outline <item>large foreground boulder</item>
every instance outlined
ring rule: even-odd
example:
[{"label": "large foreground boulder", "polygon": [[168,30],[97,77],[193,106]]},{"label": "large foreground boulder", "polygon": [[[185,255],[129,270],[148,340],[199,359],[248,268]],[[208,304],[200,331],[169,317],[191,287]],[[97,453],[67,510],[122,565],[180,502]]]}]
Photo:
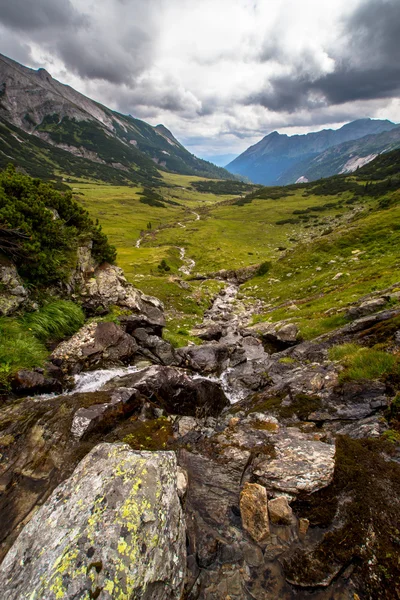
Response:
[{"label": "large foreground boulder", "polygon": [[97,598],[101,600],[120,598],[140,598],[144,600],[179,600],[182,595],[186,562],[185,527],[177,491],[177,468],[175,454],[171,452],[134,452],[125,444],[103,444],[95,447],[80,463],[71,477],[57,488],[24,529],[7,555],[0,569],[0,585],[2,600],[47,600],[81,598]]}]

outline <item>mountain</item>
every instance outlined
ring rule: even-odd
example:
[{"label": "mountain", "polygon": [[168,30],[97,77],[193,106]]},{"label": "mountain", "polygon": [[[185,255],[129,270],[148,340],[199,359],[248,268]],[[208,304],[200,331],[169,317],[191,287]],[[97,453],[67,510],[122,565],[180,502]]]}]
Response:
[{"label": "mountain", "polygon": [[230,172],[246,176],[254,182],[266,185],[281,185],[294,182],[307,172],[308,165],[322,153],[333,147],[368,136],[372,137],[395,129],[397,125],[387,120],[360,119],[345,125],[337,130],[324,130],[307,134],[290,136],[273,132],[266,136],[259,142],[249,148],[226,167]]},{"label": "mountain", "polygon": [[285,183],[289,183],[298,179],[312,181],[320,178],[329,177],[336,174],[342,174],[351,173],[375,159],[380,154],[396,149],[400,147],[400,126],[379,134],[371,135],[335,146],[318,155],[317,157],[303,165],[303,164],[298,165],[293,169],[286,172],[285,176],[286,180]]},{"label": "mountain", "polygon": [[[164,125],[152,126],[136,118],[113,111],[56,80],[44,69],[32,70],[0,54],[0,167],[6,162],[23,160],[28,173],[37,174],[33,166],[28,168],[33,155],[36,159],[34,163],[41,162],[43,153],[47,158],[47,163],[50,171],[60,167],[64,173],[76,174],[80,163],[84,161],[82,168],[86,172],[89,163],[106,180],[114,179],[136,182],[156,183],[160,176],[159,169],[176,173],[226,179],[233,179],[232,175],[223,169],[196,157],[185,148]],[[63,167],[63,157],[61,150],[74,156],[72,172]],[[21,148],[17,145],[28,142],[28,148]],[[120,172],[113,176],[110,170]],[[59,152],[51,152],[53,147]]]}]

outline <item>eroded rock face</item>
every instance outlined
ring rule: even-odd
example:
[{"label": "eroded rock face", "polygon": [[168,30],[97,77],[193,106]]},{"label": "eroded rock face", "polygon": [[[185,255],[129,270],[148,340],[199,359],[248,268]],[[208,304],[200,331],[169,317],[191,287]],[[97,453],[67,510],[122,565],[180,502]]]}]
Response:
[{"label": "eroded rock face", "polygon": [[114,323],[101,322],[99,323],[91,323],[81,328],[74,336],[58,345],[52,354],[51,360],[66,372],[77,373],[84,369],[98,368],[124,364],[133,359],[139,347],[133,338]]},{"label": "eroded rock face", "polygon": [[95,447],[80,463],[71,477],[57,488],[24,529],[5,559],[0,569],[0,586],[4,600],[40,599],[45,600],[80,598],[98,598],[102,600],[139,597],[145,600],[180,600],[183,589],[186,557],[184,520],[178,496],[176,479],[177,467],[174,452],[133,452],[128,445],[103,443]]}]

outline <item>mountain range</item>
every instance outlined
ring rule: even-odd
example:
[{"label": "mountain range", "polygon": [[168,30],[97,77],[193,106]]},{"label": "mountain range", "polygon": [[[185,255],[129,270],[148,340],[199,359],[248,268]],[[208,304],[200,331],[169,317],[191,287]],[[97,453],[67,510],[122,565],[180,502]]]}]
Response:
[{"label": "mountain range", "polygon": [[164,125],[153,126],[136,118],[113,111],[56,80],[44,69],[32,70],[0,54],[0,168],[11,161],[16,162],[30,174],[49,178],[58,172],[75,176],[88,176],[117,183],[137,183],[156,184],[161,177],[160,170],[189,175],[196,175],[226,179],[235,179],[228,171],[192,155]]},{"label": "mountain range", "polygon": [[283,185],[298,182],[310,181],[340,173],[348,173],[367,163],[381,153],[400,147],[400,126],[387,120],[360,119],[345,125],[337,130],[326,130],[300,135],[289,136],[275,131],[266,136],[227,165],[227,169],[231,172],[248,178],[255,183],[266,185]]}]

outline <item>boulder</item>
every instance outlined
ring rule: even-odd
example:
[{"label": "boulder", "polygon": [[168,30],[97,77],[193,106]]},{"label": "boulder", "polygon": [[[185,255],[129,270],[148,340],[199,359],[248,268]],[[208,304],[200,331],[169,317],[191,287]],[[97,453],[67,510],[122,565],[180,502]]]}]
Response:
[{"label": "boulder", "polygon": [[136,409],[140,408],[142,404],[139,393],[135,389],[121,388],[110,394],[109,402],[79,408],[74,415],[71,427],[71,432],[75,439],[81,439],[86,435],[97,429],[102,428],[122,417],[127,417]]},{"label": "boulder", "polygon": [[217,416],[229,403],[219,383],[198,377],[192,378],[183,370],[174,367],[158,366],[148,367],[142,371],[113,379],[104,386],[103,390],[113,390],[121,387],[134,388],[143,396],[170,414],[191,416],[196,417]]},{"label": "boulder", "polygon": [[348,310],[347,315],[349,318],[356,319],[372,314],[380,310],[385,306],[387,302],[385,298],[376,298],[364,302],[357,306],[353,306]]},{"label": "boulder", "polygon": [[296,495],[300,492],[313,492],[329,485],[333,478],[335,459],[335,446],[316,440],[309,439],[305,434],[293,428],[289,428],[277,436],[274,447],[275,457],[271,460],[261,460],[255,467],[253,472],[261,483],[271,492],[283,492]]},{"label": "boulder", "polygon": [[38,393],[61,392],[62,390],[62,383],[58,380],[54,378],[46,376],[44,373],[37,370],[32,371],[25,369],[20,369],[15,375],[12,382],[12,390],[19,394],[34,394]]},{"label": "boulder", "polygon": [[229,364],[229,359],[231,354],[235,349],[223,344],[204,344],[200,346],[190,346],[178,349],[177,353],[180,357],[182,361],[182,364],[194,370],[205,374],[214,373],[220,373],[226,369]]},{"label": "boulder", "polygon": [[7,555],[0,569],[0,586],[4,600],[94,598],[109,600],[116,598],[140,598],[144,600],[179,600],[182,596],[186,563],[185,527],[176,484],[177,468],[175,454],[171,452],[134,452],[125,444],[103,444],[95,447],[80,463],[70,478],[58,487],[25,527]]},{"label": "boulder", "polygon": [[134,339],[113,322],[88,323],[78,331],[74,336],[58,345],[51,355],[52,362],[67,372],[78,373],[83,369],[89,369],[114,366],[128,363],[137,354],[138,346]]},{"label": "boulder", "polygon": [[104,263],[95,270],[92,278],[82,287],[81,291],[84,307],[88,310],[94,312],[102,309],[106,311],[113,305],[128,309],[139,317],[141,321],[160,328],[165,327],[165,318],[163,312],[163,304],[157,299],[146,295],[141,292],[128,283],[121,269],[115,266]]},{"label": "boulder", "polygon": [[267,492],[265,488],[259,484],[245,483],[240,495],[240,510],[243,528],[247,531],[254,540],[259,543],[265,540],[270,534],[268,514],[268,507]]},{"label": "boulder", "polygon": [[298,340],[299,331],[297,326],[293,323],[282,322],[272,323],[265,322],[261,323],[258,323],[243,330],[243,335],[252,335],[256,334],[260,335],[263,341],[272,344],[272,347],[276,346],[276,350],[281,350],[294,345]]},{"label": "boulder", "polygon": [[172,365],[177,366],[180,364],[181,360],[170,343],[156,335],[150,334],[147,328],[141,327],[133,330],[132,334],[139,345],[141,354],[150,360],[154,363],[158,363],[166,365]]}]

